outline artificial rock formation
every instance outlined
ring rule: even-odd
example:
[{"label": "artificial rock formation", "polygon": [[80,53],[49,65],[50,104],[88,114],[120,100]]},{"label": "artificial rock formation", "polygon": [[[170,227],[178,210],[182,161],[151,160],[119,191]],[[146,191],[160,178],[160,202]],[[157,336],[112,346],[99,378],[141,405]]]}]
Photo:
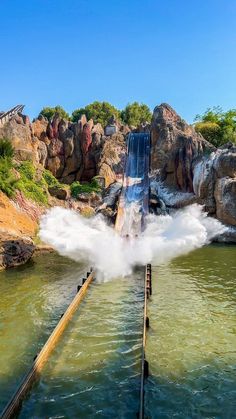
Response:
[{"label": "artificial rock formation", "polygon": [[101,155],[98,164],[98,174],[105,178],[105,186],[107,187],[111,184],[116,181],[120,182],[122,181],[125,162],[126,156],[126,147],[125,136],[120,133],[117,133],[107,138],[108,137],[103,138],[103,146],[101,151]]},{"label": "artificial rock formation", "polygon": [[154,109],[151,127],[151,172],[160,172],[161,179],[169,186],[188,192],[193,192],[193,180],[192,163],[196,158],[214,150],[214,147],[205,140],[200,134],[196,133],[193,127],[189,125],[167,104],[162,104]]},{"label": "artificial rock formation", "polygon": [[[75,181],[89,182],[95,175],[104,180],[105,188],[116,182],[121,183],[123,174],[126,156],[126,137],[131,130],[151,132],[151,157],[152,195],[162,200],[166,207],[179,208],[195,202],[202,204],[209,213],[228,225],[236,226],[235,192],[236,172],[236,149],[232,144],[216,149],[189,125],[167,104],[162,104],[154,109],[151,125],[146,124],[139,127],[128,127],[113,120],[110,125],[116,130],[104,130],[100,124],[94,124],[93,120],[87,121],[84,114],[76,124],[62,119],[56,113],[50,122],[41,116],[31,123],[28,118],[22,115],[17,115],[0,129],[0,138],[6,137],[11,140],[15,148],[15,155],[17,160],[25,160],[29,159],[51,171],[62,183],[70,184]],[[52,199],[63,201],[69,199],[67,189],[51,188]],[[81,205],[86,204],[81,201]]]},{"label": "artificial rock formation", "polygon": [[167,206],[178,208],[191,203],[196,202],[204,205],[207,212],[216,217],[225,224],[236,226],[236,148],[232,144],[228,144],[217,149],[209,143],[199,134],[195,132],[194,128],[181,119],[179,115],[168,105],[163,104],[154,108],[153,118],[151,128],[152,149],[151,154],[151,169],[154,180],[154,185],[157,180],[156,192],[164,199]]},{"label": "artificial rock formation", "polygon": [[26,200],[17,195],[13,202],[0,191],[0,270],[8,267],[12,267],[20,265],[24,263],[31,258],[35,248],[32,239],[37,230],[38,226],[36,218],[37,211],[31,203],[26,204]]}]

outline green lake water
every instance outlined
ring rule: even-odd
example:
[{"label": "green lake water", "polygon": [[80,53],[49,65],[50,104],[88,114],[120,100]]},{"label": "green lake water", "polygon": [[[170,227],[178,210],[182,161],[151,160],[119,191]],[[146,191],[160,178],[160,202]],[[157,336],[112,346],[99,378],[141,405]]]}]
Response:
[{"label": "green lake water", "polygon": [[[146,418],[236,418],[236,313],[236,247],[230,246],[212,245],[175,260],[165,266],[153,267],[153,294],[148,304],[150,323],[147,341],[146,356],[149,362],[150,374],[146,384],[145,401]],[[106,283],[93,283],[80,307],[53,353],[38,383],[34,387],[29,398],[24,403],[19,418],[135,418],[139,404],[140,366],[143,298],[143,270],[136,270],[132,277],[122,279],[118,278]],[[39,257],[23,267],[0,273],[0,410],[5,405],[17,385],[73,297],[80,279],[86,271],[86,266],[79,265],[57,255],[50,254]]]}]

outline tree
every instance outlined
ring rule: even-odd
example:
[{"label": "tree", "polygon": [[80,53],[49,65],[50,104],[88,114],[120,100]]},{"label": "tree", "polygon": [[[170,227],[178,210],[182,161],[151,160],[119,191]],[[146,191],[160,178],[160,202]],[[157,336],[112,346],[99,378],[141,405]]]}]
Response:
[{"label": "tree", "polygon": [[100,102],[96,101],[88,105],[83,108],[80,108],[72,112],[72,120],[73,122],[77,122],[83,114],[85,114],[87,119],[87,120],[92,119],[93,119],[94,123],[101,123],[102,127],[106,126],[113,115],[118,119],[120,118],[120,111],[108,102]]},{"label": "tree", "polygon": [[59,105],[58,105],[54,107],[45,107],[40,111],[39,115],[43,115],[45,117],[50,121],[55,114],[56,113],[58,113],[61,118],[68,120],[70,119],[69,114]]},{"label": "tree", "polygon": [[228,142],[236,143],[236,109],[231,109],[225,113],[220,107],[214,107],[212,108],[208,108],[203,115],[197,115],[195,119],[196,123],[194,125],[196,131],[202,133],[203,137],[217,147],[218,147]]},{"label": "tree", "polygon": [[130,104],[129,103],[121,113],[121,117],[122,121],[130,126],[137,126],[143,123],[147,122],[151,122],[152,114],[148,106],[144,104],[140,104],[137,102]]}]

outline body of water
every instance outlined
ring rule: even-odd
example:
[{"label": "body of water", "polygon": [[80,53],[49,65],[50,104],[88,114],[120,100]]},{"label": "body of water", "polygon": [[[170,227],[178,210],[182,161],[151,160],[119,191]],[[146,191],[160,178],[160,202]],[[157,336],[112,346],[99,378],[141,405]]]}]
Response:
[{"label": "body of water", "polygon": [[[195,251],[168,264],[153,268],[153,294],[148,304],[150,324],[147,340],[146,356],[149,362],[150,374],[146,384],[145,399],[146,418],[234,418],[236,389],[236,339],[235,335],[236,323],[235,315],[236,247],[230,246],[213,245]],[[94,282],[54,351],[39,380],[32,390],[30,397],[24,402],[20,418],[90,418],[94,417],[115,418],[135,418],[138,411],[139,403],[140,368],[143,295],[143,270],[139,269],[129,278],[118,278],[106,283]],[[3,408],[32,362],[34,356],[40,349],[74,295],[80,279],[86,271],[86,266],[77,264],[54,254],[47,254],[22,267],[0,273],[0,409]]]}]

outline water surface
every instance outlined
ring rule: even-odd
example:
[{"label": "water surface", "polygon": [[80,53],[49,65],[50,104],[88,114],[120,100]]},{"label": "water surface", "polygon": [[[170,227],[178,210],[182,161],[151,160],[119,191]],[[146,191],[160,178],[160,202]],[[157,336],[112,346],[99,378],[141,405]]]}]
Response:
[{"label": "water surface", "polygon": [[236,281],[236,247],[230,246],[212,245],[193,252],[188,255],[175,260],[167,266],[153,267],[153,295],[148,307],[151,325],[147,342],[147,356],[150,367],[150,375],[146,388],[146,413],[149,418],[236,418]]},{"label": "water surface", "polygon": [[[176,259],[167,265],[153,267],[153,294],[148,306],[151,326],[148,335],[146,352],[150,368],[150,376],[147,382],[145,396],[146,418],[235,418],[236,374],[236,339],[235,335],[236,323],[235,315],[236,247],[230,246],[213,245],[193,252],[187,256]],[[34,387],[20,414],[20,418],[94,418],[135,418],[139,403],[140,355],[143,297],[143,273],[138,269],[131,278],[118,278],[106,283],[93,283],[86,297],[52,355],[38,382]],[[40,349],[74,295],[80,279],[86,271],[86,267],[72,262],[55,254],[41,256],[25,266],[0,273],[0,410],[4,406],[31,364],[34,356]]]}]

